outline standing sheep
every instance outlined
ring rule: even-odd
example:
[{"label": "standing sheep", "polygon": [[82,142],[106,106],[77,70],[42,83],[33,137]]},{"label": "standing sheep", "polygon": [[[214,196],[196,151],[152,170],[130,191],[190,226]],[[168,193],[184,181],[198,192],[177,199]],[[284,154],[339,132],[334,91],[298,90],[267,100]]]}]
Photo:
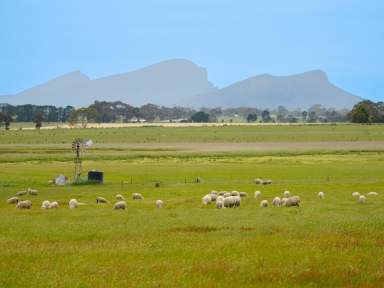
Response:
[{"label": "standing sheep", "polygon": [[325,193],[324,192],[320,192],[319,191],[318,196],[320,199],[324,199],[325,197]]},{"label": "standing sheep", "polygon": [[260,197],[261,196],[261,192],[259,191],[255,191],[254,195],[254,199],[255,197],[256,199]]},{"label": "standing sheep", "polygon": [[236,201],[234,197],[237,197],[235,196],[231,196],[224,198],[223,202],[223,206],[226,208],[230,208],[235,207],[236,203]]},{"label": "standing sheep", "polygon": [[209,195],[211,196],[211,202],[212,202],[216,201],[217,197],[217,193],[213,192],[212,191]]},{"label": "standing sheep", "polygon": [[125,201],[124,195],[123,197],[121,194],[117,194],[115,197],[117,201]]},{"label": "standing sheep", "polygon": [[224,194],[224,198],[230,197],[231,195],[231,193],[229,192],[225,192]]},{"label": "standing sheep", "polygon": [[33,196],[37,196],[38,194],[38,190],[29,188],[28,187],[27,191],[29,195]]},{"label": "standing sheep", "polygon": [[286,192],[285,190],[283,194],[285,198],[286,196],[286,198],[290,197],[290,191],[286,190]]},{"label": "standing sheep", "polygon": [[7,202],[9,204],[17,204],[19,202],[19,198],[17,197],[12,197],[8,199]]},{"label": "standing sheep", "polygon": [[212,199],[211,200],[211,196],[212,195],[208,194],[202,197],[202,203],[203,205],[207,205],[210,204]]},{"label": "standing sheep", "polygon": [[285,206],[287,207],[291,207],[295,206],[299,207],[300,201],[301,201],[299,196],[291,196],[293,197],[289,197],[286,202]]},{"label": "standing sheep", "polygon": [[260,207],[263,208],[265,208],[269,206],[269,204],[267,200],[262,200],[260,203]]},{"label": "standing sheep", "polygon": [[222,196],[218,196],[216,199],[216,207],[219,209],[224,208],[224,197]]},{"label": "standing sheep", "polygon": [[115,203],[113,209],[116,210],[125,210],[126,208],[126,202],[124,201],[119,201]]},{"label": "standing sheep", "polygon": [[281,199],[281,206],[286,206],[286,204],[288,200],[288,198],[284,197]]},{"label": "standing sheep", "polygon": [[276,207],[280,207],[281,205],[281,198],[280,197],[276,197],[272,200],[272,204]]},{"label": "standing sheep", "polygon": [[361,203],[365,203],[367,198],[363,195],[360,195],[358,199],[358,202]]},{"label": "standing sheep", "polygon": [[135,200],[142,200],[145,198],[139,193],[133,193],[132,195],[132,199]]},{"label": "standing sheep", "polygon": [[29,200],[23,200],[25,201],[21,201],[17,203],[16,208],[19,209],[31,209],[32,206],[32,202]]},{"label": "standing sheep", "polygon": [[245,192],[241,192],[240,191],[239,196],[243,198],[243,197],[247,197],[248,194]]},{"label": "standing sheep", "polygon": [[156,207],[158,208],[162,208],[163,206],[163,201],[161,200],[156,200]]}]

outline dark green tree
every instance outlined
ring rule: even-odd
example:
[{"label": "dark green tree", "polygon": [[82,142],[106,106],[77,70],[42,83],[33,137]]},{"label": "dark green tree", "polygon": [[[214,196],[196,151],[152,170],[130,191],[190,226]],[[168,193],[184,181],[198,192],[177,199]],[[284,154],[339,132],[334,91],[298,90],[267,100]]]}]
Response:
[{"label": "dark green tree", "polygon": [[205,123],[209,122],[210,118],[210,115],[202,111],[199,111],[192,115],[191,120],[193,122],[203,123],[204,121]]}]

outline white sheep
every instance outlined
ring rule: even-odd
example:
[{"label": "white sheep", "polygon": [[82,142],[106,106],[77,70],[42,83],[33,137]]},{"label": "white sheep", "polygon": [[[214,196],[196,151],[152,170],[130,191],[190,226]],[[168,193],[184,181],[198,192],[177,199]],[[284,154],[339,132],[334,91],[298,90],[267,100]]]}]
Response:
[{"label": "white sheep", "polygon": [[232,191],[231,194],[231,196],[239,196],[239,192],[237,191]]},{"label": "white sheep", "polygon": [[49,208],[51,209],[55,209],[59,208],[59,205],[57,201],[53,201],[52,203],[51,201]]},{"label": "white sheep", "polygon": [[216,207],[219,209],[224,208],[224,197],[222,196],[218,196],[216,199]]},{"label": "white sheep", "polygon": [[269,204],[267,200],[262,200],[260,203],[260,207],[263,208],[265,208],[269,206]]},{"label": "white sheep", "polygon": [[268,185],[272,184],[272,180],[268,179],[267,180],[263,180],[262,184],[264,185]]},{"label": "white sheep", "polygon": [[223,199],[223,206],[226,208],[230,208],[235,207],[236,203],[235,197],[237,196],[230,196]]},{"label": "white sheep", "polygon": [[360,193],[358,192],[353,192],[352,195],[352,197],[358,198],[360,195]]},{"label": "white sheep", "polygon": [[142,200],[145,198],[139,193],[133,193],[132,195],[132,199],[135,200]]},{"label": "white sheep", "polygon": [[229,192],[225,192],[224,194],[224,198],[230,197],[231,195],[231,193]]},{"label": "white sheep", "polygon": [[212,199],[210,194],[208,194],[202,197],[202,203],[203,205],[207,205],[211,203]]},{"label": "white sheep", "polygon": [[27,191],[25,190],[21,191],[18,191],[16,194],[16,196],[23,196],[27,194]]},{"label": "white sheep", "polygon": [[281,205],[281,198],[280,197],[276,197],[272,200],[272,204],[276,207],[280,207]]},{"label": "white sheep", "polygon": [[74,209],[78,207],[78,201],[75,199],[71,199],[69,202],[69,207],[70,209]]},{"label": "white sheep", "polygon": [[156,200],[156,207],[158,208],[162,208],[163,206],[163,201],[161,200]]},{"label": "white sheep", "polygon": [[261,192],[259,191],[255,191],[254,196],[254,198],[259,198],[261,196]]},{"label": "white sheep", "polygon": [[369,192],[365,195],[370,196],[376,196],[379,194],[376,192]]},{"label": "white sheep", "polygon": [[32,202],[29,200],[25,200],[23,201],[19,201],[16,206],[16,208],[21,209],[31,209],[32,205]]},{"label": "white sheep", "polygon": [[8,199],[7,202],[9,204],[17,204],[19,202],[19,198],[17,197],[12,197]]},{"label": "white sheep", "polygon": [[124,201],[119,201],[115,203],[113,209],[116,210],[125,210],[126,208],[126,202]]},{"label": "white sheep", "polygon": [[225,196],[223,195],[227,192],[223,191],[221,191],[217,194],[220,196]]},{"label": "white sheep", "polygon": [[320,192],[319,191],[318,196],[320,199],[324,199],[325,197],[325,193],[324,192]]},{"label": "white sheep", "polygon": [[290,196],[290,191],[286,190],[286,192],[285,190],[283,194],[285,198],[289,198]]},{"label": "white sheep", "polygon": [[240,191],[239,196],[243,198],[243,197],[247,197],[248,194],[245,192],[241,192]]},{"label": "white sheep", "polygon": [[254,183],[257,184],[263,184],[263,179],[259,178],[255,178],[257,179],[254,179]]},{"label": "white sheep", "polygon": [[108,203],[108,201],[103,197],[98,197],[97,196],[96,201],[97,204],[102,203]]},{"label": "white sheep", "polygon": [[286,204],[288,200],[288,198],[284,197],[281,199],[281,206],[286,206]]},{"label": "white sheep", "polygon": [[241,197],[239,196],[231,196],[234,197],[235,205],[235,207],[239,207],[241,203]]},{"label": "white sheep", "polygon": [[29,188],[28,187],[27,191],[29,195],[33,196],[37,196],[38,194],[38,190]]},{"label": "white sheep", "polygon": [[299,196],[293,196],[288,198],[285,204],[286,207],[291,207],[295,206],[299,207],[299,205],[301,201]]},{"label": "white sheep", "polygon": [[217,197],[217,193],[212,192],[209,194],[211,197],[211,202],[212,202],[216,201]]},{"label": "white sheep", "polygon": [[50,201],[46,200],[42,202],[41,208],[44,209],[50,209]]},{"label": "white sheep", "polygon": [[124,195],[123,197],[121,194],[117,194],[115,197],[117,201],[125,201]]},{"label": "white sheep", "polygon": [[361,203],[365,203],[367,198],[363,195],[360,195],[358,199],[358,202]]}]

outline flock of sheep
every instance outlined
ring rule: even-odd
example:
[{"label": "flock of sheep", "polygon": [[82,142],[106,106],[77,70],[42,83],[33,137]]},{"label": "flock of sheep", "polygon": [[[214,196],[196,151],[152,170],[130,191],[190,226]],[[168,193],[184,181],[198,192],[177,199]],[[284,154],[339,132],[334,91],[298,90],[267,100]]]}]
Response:
[{"label": "flock of sheep", "polygon": [[[7,202],[9,204],[16,204],[16,208],[21,209],[32,209],[32,201],[28,200],[22,200],[18,197],[27,195],[36,196],[38,195],[38,190],[29,188],[26,190],[17,192],[15,196],[8,199]],[[124,196],[118,193],[115,197],[117,202],[113,205],[113,209],[118,210],[125,210],[127,205]],[[58,201],[54,201],[44,200],[41,205],[41,209],[56,209],[60,207]],[[85,205],[85,203],[78,202],[77,199],[71,199],[68,203],[68,209],[74,209],[80,206]],[[96,197],[96,204],[106,204],[110,202],[103,197]],[[132,193],[132,200],[142,200],[145,198],[139,193]],[[157,208],[162,208],[164,204],[162,200],[156,200],[155,204]]]},{"label": "flock of sheep", "polygon": [[[218,209],[239,207],[241,203],[241,199],[249,195],[245,192],[231,191],[233,192],[222,191],[218,192],[213,190],[208,194],[204,195],[201,200],[203,205],[214,203]],[[20,199],[18,198],[27,195],[34,196],[38,196],[38,190],[29,188],[25,190],[17,192],[15,196],[8,199],[7,204],[16,204],[16,208],[21,209],[31,209],[33,201]],[[282,197],[277,196],[272,199],[271,204],[276,207],[291,207],[295,206],[299,207],[301,200],[299,196],[291,196],[290,191],[284,191]],[[115,197],[117,202],[113,205],[113,209],[118,210],[125,210],[127,206],[124,195],[118,194]],[[370,192],[365,195],[362,195],[358,192],[353,192],[352,195],[359,203],[365,203],[367,199],[367,196],[375,196],[379,194],[376,192]],[[41,205],[41,209],[55,209],[59,208],[59,201],[54,201],[44,200]],[[76,199],[71,199],[68,203],[69,209],[74,209],[81,205],[85,205],[85,203],[78,202]],[[106,204],[110,202],[103,197],[96,197],[96,204]],[[139,193],[132,193],[132,200],[142,200],[145,198]],[[260,207],[265,208],[270,206],[269,201],[265,199],[260,201]],[[161,200],[156,200],[155,204],[157,208],[162,208],[165,203]],[[259,190],[254,193],[254,198],[261,198],[262,194]],[[325,192],[318,192],[318,198],[323,199],[325,198]],[[258,184],[265,184],[265,180],[259,179]],[[267,184],[272,183],[271,180],[267,180]]]}]

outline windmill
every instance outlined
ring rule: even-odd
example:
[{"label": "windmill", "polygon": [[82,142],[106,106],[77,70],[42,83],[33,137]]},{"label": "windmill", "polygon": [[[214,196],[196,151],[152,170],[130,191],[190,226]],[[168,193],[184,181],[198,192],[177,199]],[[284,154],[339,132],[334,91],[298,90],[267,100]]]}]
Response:
[{"label": "windmill", "polygon": [[80,138],[77,138],[73,140],[72,145],[72,149],[74,153],[74,159],[75,169],[74,174],[73,183],[77,183],[80,182],[80,178],[82,171],[82,158],[81,160],[82,155],[85,151],[86,148],[92,146],[93,142],[92,140],[84,140]]}]

